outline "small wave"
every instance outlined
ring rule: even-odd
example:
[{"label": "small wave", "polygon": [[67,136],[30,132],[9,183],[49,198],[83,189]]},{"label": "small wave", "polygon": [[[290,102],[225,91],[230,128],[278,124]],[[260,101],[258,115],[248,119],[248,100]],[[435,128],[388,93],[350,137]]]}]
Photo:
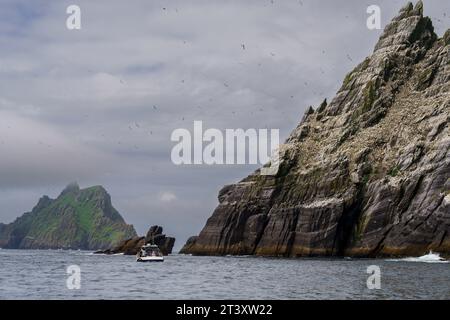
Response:
[{"label": "small wave", "polygon": [[101,255],[110,256],[111,254],[102,253],[94,251],[91,251],[83,250],[80,252],[84,255],[103,256]]},{"label": "small wave", "polygon": [[85,255],[89,255],[102,256],[111,256],[109,257],[116,256],[122,256],[125,254],[123,253],[117,253],[113,254],[109,253],[100,253],[92,252],[89,252],[85,253]]},{"label": "small wave", "polygon": [[438,253],[433,253],[431,250],[428,254],[418,257],[410,257],[399,259],[389,259],[386,261],[394,261],[409,262],[413,262],[434,263],[449,263],[450,261],[448,261],[441,257]]}]

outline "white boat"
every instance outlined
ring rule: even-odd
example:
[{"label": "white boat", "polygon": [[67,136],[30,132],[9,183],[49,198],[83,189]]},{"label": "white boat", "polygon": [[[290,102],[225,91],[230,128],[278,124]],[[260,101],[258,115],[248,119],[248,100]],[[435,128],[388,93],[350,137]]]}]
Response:
[{"label": "white boat", "polygon": [[387,261],[396,261],[405,262],[403,261],[410,262],[415,262],[434,263],[448,263],[450,262],[443,258],[438,254],[431,251],[427,254],[419,257],[411,257],[399,259],[390,259]]},{"label": "white boat", "polygon": [[164,260],[163,254],[161,252],[157,245],[151,244],[147,244],[143,246],[137,254],[136,259],[137,262],[163,262]]},{"label": "white boat", "polygon": [[415,262],[437,263],[444,263],[448,262],[438,254],[431,251],[427,254],[416,258],[407,258],[403,259],[404,261]]}]

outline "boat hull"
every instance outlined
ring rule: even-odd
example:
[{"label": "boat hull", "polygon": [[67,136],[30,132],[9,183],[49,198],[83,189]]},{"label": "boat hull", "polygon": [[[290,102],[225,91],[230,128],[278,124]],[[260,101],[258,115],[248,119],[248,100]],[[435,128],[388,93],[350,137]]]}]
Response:
[{"label": "boat hull", "polygon": [[164,258],[162,257],[144,257],[140,258],[137,258],[136,262],[164,262]]}]

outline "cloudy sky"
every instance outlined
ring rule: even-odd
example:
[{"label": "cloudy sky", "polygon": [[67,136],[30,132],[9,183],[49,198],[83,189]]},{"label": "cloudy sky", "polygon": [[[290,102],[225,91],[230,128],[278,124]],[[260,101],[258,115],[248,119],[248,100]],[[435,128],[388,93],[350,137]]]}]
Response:
[{"label": "cloudy sky", "polygon": [[[174,143],[169,140],[172,130],[179,128],[193,129],[193,120],[202,120],[205,128],[278,128],[283,140],[297,124],[307,106],[317,105],[325,98],[331,99],[339,88],[345,74],[371,53],[382,30],[367,30],[367,7],[372,4],[380,5],[383,27],[406,1],[264,0],[208,0],[52,1],[0,0],[0,222],[7,223],[33,207],[43,193],[55,198],[70,181],[78,181],[81,187],[101,184],[110,192],[114,205],[139,233],[144,233],[151,224],[163,224],[166,233],[177,237],[176,249],[190,236],[199,232],[217,204],[217,193],[223,185],[235,182],[254,170],[256,166],[174,166],[169,156]],[[432,17],[437,33],[441,36],[449,26],[450,4],[448,0],[425,0],[425,13]],[[74,3],[81,8],[81,30],[68,30],[66,8]]]}]

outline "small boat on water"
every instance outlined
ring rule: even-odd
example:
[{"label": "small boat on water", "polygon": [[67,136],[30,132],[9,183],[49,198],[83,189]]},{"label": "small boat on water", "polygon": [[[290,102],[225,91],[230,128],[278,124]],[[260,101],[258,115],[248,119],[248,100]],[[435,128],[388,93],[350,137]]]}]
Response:
[{"label": "small boat on water", "polygon": [[157,245],[151,244],[147,244],[143,246],[142,246],[138,253],[137,252],[136,261],[139,262],[163,262],[164,260],[163,254],[161,252]]}]

